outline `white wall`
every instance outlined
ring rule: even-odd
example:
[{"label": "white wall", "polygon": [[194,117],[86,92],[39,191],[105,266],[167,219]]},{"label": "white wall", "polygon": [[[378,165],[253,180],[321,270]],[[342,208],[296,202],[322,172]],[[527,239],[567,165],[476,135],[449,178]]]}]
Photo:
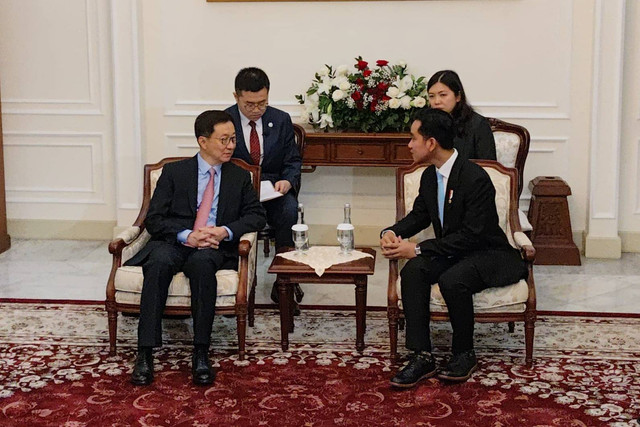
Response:
[{"label": "white wall", "polygon": [[[239,68],[254,65],[263,68],[271,77],[270,103],[291,113],[295,121],[299,120],[294,94],[304,92],[321,64],[351,64],[357,54],[372,62],[378,59],[405,60],[414,74],[429,76],[438,69],[451,68],[460,72],[470,100],[481,113],[523,125],[531,132],[532,142],[524,182],[540,175],[559,175],[569,183],[574,194],[569,199],[573,229],[579,234],[588,232],[593,219],[588,206],[599,197],[591,180],[595,173],[591,161],[594,116],[593,99],[598,90],[593,71],[603,72],[597,49],[610,50],[608,34],[614,34],[620,19],[610,14],[600,0],[521,0],[207,3],[203,0],[106,0],[66,1],[4,0],[0,5],[0,70],[4,116],[8,210],[10,222],[22,219],[110,220],[126,226],[136,216],[139,190],[137,166],[171,155],[188,155],[196,151],[191,127],[196,114],[207,108],[224,108],[232,103],[233,79]],[[367,236],[394,219],[395,191],[393,170],[381,168],[333,168],[303,175],[302,201],[306,204],[310,223],[330,226],[339,221],[341,204],[350,200],[359,231]],[[622,134],[615,155],[620,161],[619,204],[615,210],[615,233],[620,230],[626,250],[640,250],[640,194],[636,183],[640,145],[638,78],[640,65],[634,53],[640,46],[638,0],[627,0],[624,39],[624,98],[621,104]],[[18,166],[29,153],[55,158],[50,152],[74,152],[78,159],[88,158],[89,146],[102,149],[92,168],[76,169],[70,160],[56,160],[62,173],[53,178],[28,175]],[[89,99],[88,106],[43,103],[27,104],[12,100]],[[56,186],[67,189],[76,184],[75,193],[53,193],[65,203],[45,201],[51,192],[34,193],[34,189]],[[90,132],[90,136],[49,135],[23,136],[20,132],[50,132]],[[67,145],[82,140],[82,147],[50,148],[61,140]],[[91,116],[74,114],[79,107],[94,111]],[[101,200],[99,205],[80,198],[81,194]],[[529,192],[525,188],[521,205],[528,206]],[[48,146],[24,147],[35,139]],[[94,92],[87,90],[89,78],[96,80]],[[602,29],[606,46],[593,44],[600,39]],[[88,16],[91,25],[81,26],[81,18]],[[46,109],[55,110],[55,115],[33,111]],[[597,191],[609,194],[612,183]],[[91,194],[86,178],[92,176]],[[625,0],[611,0],[624,6]]]}]

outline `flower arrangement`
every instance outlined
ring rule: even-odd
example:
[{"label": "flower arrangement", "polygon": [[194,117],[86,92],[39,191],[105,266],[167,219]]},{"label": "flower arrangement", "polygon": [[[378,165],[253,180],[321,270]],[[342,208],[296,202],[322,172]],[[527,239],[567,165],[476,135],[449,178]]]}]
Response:
[{"label": "flower arrangement", "polygon": [[414,111],[427,105],[425,77],[416,78],[407,72],[407,65],[403,62],[393,65],[385,60],[378,60],[373,70],[361,57],[357,57],[352,72],[345,64],[335,68],[326,64],[319,70],[305,96],[296,94],[297,101],[304,106],[302,117],[315,128],[320,128],[326,131],[330,128],[359,130],[363,132],[408,131],[411,116]]}]

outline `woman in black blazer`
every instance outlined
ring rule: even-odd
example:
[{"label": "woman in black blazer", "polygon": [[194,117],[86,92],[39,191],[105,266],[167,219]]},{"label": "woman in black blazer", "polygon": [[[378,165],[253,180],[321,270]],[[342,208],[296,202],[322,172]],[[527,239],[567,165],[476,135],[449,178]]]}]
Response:
[{"label": "woman in black blazer", "polygon": [[450,70],[443,70],[435,73],[428,82],[427,86],[429,103],[432,108],[443,110],[453,116],[456,133],[454,139],[454,146],[460,155],[468,159],[481,159],[496,160],[496,151],[494,137],[487,119],[474,111],[467,101],[463,87],[457,72]]}]

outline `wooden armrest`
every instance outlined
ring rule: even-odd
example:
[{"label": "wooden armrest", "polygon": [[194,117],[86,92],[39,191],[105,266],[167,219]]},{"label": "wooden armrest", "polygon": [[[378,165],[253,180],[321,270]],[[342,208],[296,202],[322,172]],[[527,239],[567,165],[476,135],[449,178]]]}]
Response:
[{"label": "wooden armrest", "polygon": [[110,242],[109,247],[109,252],[112,254],[121,254],[122,250],[139,236],[142,230],[142,228],[138,226],[131,226],[119,233],[114,240]]},{"label": "wooden armrest", "polygon": [[535,249],[532,245],[525,245],[520,248],[520,250],[522,255],[525,260],[532,263],[535,259],[536,250]]},{"label": "wooden armrest", "polygon": [[254,245],[257,238],[257,232],[247,233],[243,234],[240,238],[238,250],[239,256],[248,256],[253,245]]}]

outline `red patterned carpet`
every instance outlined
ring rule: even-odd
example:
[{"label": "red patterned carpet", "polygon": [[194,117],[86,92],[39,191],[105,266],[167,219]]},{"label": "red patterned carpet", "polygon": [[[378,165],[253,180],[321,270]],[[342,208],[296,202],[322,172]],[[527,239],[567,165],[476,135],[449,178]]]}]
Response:
[{"label": "red patterned carpet", "polygon": [[[535,368],[527,371],[522,364],[522,330],[507,334],[503,325],[479,325],[476,338],[481,367],[466,384],[452,385],[433,379],[410,391],[395,391],[388,386],[388,379],[397,368],[388,362],[385,313],[369,313],[366,350],[363,356],[352,351],[354,323],[353,316],[319,312],[304,313],[297,321],[291,352],[277,352],[278,320],[272,311],[261,311],[249,336],[250,357],[241,363],[235,358],[233,319],[216,319],[214,352],[218,374],[215,385],[203,388],[190,385],[190,347],[183,339],[191,333],[189,320],[170,320],[165,323],[167,345],[156,353],[156,381],[149,387],[134,387],[128,383],[135,343],[135,318],[120,318],[119,332],[122,339],[117,357],[109,357],[106,351],[106,315],[100,306],[86,305],[0,303],[0,425],[101,426],[105,425],[184,426],[252,425],[281,426],[391,426],[395,425],[450,426],[639,426],[635,419],[640,415],[640,341],[640,319],[544,317],[537,324]],[[446,354],[447,324],[438,325],[435,337],[439,356]]]}]

